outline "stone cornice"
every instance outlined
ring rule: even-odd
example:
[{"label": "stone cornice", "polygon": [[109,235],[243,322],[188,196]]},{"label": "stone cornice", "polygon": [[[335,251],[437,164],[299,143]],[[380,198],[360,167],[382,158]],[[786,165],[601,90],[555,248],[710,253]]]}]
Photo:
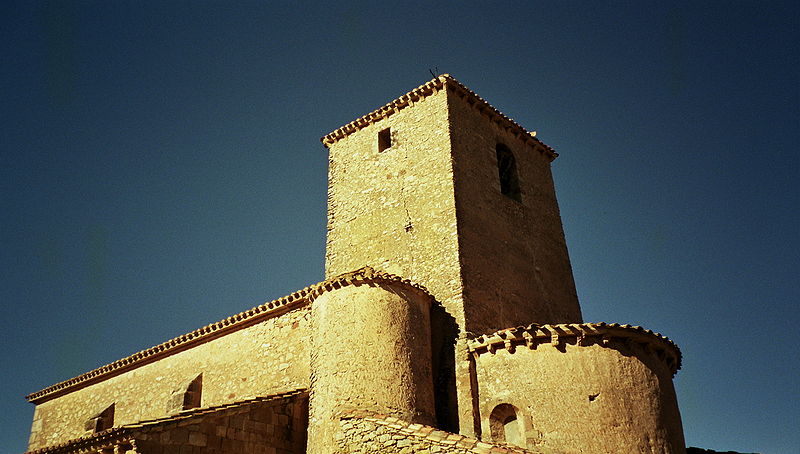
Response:
[{"label": "stone cornice", "polygon": [[540,344],[550,344],[557,347],[566,343],[573,343],[579,346],[585,346],[594,343],[605,346],[614,341],[636,344],[655,353],[657,357],[664,361],[674,375],[681,368],[681,352],[675,343],[665,336],[643,328],[639,326],[623,325],[613,323],[609,324],[603,322],[599,323],[542,325],[532,325],[501,330],[489,335],[484,335],[468,341],[469,351],[475,354],[494,353],[498,350],[505,349],[514,354],[516,347],[526,347],[533,350]]},{"label": "stone cornice", "polygon": [[448,74],[444,74],[435,78],[377,109],[333,131],[320,139],[324,145],[328,147],[345,137],[406,108],[443,89],[450,90],[455,93],[472,107],[491,120],[512,133],[519,139],[537,149],[551,159],[555,159],[558,155],[553,149],[535,137],[535,132],[530,132],[494,107],[460,82]]},{"label": "stone cornice", "polygon": [[368,266],[366,266],[357,270],[339,275],[315,285],[311,290],[307,297],[310,302],[312,302],[323,293],[333,290],[352,285],[360,285],[373,283],[400,284],[419,292],[427,296],[433,301],[433,298],[425,287],[410,280],[396,275],[378,270]]}]

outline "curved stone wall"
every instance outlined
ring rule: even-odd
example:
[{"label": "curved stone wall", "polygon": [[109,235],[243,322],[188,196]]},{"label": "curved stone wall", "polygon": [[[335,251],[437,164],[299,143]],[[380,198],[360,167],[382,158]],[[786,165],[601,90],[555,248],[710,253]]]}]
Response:
[{"label": "curved stone wall", "polygon": [[470,341],[479,391],[476,404],[481,416],[482,438],[488,441],[512,441],[508,440],[492,440],[493,432],[491,414],[500,406],[511,405],[520,413],[504,421],[516,420],[514,429],[523,433],[520,444],[529,449],[541,449],[567,453],[587,452],[617,454],[626,453],[685,454],[683,434],[672,378],[680,363],[680,353],[670,340],[638,327],[600,324],[533,325],[504,331]]},{"label": "curved stone wall", "polygon": [[309,423],[309,453],[332,453],[335,446],[334,433],[338,428],[337,416],[343,411],[356,408],[374,411],[416,423],[435,424],[435,418],[430,339],[430,306],[433,298],[422,289],[393,276],[360,271],[324,282],[312,297],[312,332],[310,414]]}]

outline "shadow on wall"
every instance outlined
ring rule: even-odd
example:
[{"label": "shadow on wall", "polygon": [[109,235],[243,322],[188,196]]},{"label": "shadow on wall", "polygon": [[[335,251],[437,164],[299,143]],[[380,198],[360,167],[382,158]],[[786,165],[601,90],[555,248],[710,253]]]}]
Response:
[{"label": "shadow on wall", "polygon": [[432,363],[434,378],[435,406],[437,424],[440,429],[454,433],[459,433],[456,387],[455,356],[455,347],[458,334],[458,327],[455,320],[438,301],[434,301],[431,307],[431,328]]},{"label": "shadow on wall", "polygon": [[687,447],[687,454],[761,454],[759,453],[743,453],[732,451],[724,451],[726,452],[710,450],[694,447]]}]

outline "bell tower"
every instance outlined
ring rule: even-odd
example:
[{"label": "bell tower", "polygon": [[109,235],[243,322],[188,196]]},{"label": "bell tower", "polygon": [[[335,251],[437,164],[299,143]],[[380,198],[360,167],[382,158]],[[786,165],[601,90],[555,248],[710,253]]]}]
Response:
[{"label": "bell tower", "polygon": [[582,321],[549,164],[558,154],[451,76],[442,75],[322,138],[329,151],[328,224],[326,255],[326,279],[366,266],[404,277],[425,287],[445,311],[433,306],[431,318],[436,394],[436,413],[439,427],[475,437],[480,431],[475,400],[474,365],[469,360],[467,340],[508,327],[537,324],[577,323]]},{"label": "bell tower", "polygon": [[557,153],[449,75],[442,75],[322,138],[329,151],[328,231],[325,269],[327,278],[367,265],[411,279],[425,286],[455,319],[462,333],[478,335],[508,327],[536,323],[564,323],[582,321],[549,164]]}]

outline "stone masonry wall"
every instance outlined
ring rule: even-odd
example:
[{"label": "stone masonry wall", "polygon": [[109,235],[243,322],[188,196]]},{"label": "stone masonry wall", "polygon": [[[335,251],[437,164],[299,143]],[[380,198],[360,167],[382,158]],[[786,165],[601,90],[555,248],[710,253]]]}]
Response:
[{"label": "stone masonry wall", "polygon": [[236,410],[199,416],[183,421],[140,429],[135,436],[136,454],[305,454],[307,414],[307,399],[294,399],[246,405]]},{"label": "stone masonry wall", "polygon": [[522,442],[529,450],[548,449],[564,454],[589,452],[599,454],[647,453],[660,454],[685,454],[684,439],[670,369],[659,353],[635,341],[608,339],[607,343],[592,340],[581,346],[574,337],[557,345],[546,343],[530,348],[523,345],[510,350],[501,346],[497,351],[486,351],[475,356],[479,392],[478,401],[482,426],[481,440],[492,441],[491,419],[492,411],[502,405],[510,405],[516,408],[517,431],[522,434]]},{"label": "stone masonry wall", "polygon": [[264,396],[297,389],[308,388],[310,372],[307,346],[310,341],[308,323],[310,309],[306,306],[225,335],[221,337],[139,367],[41,403],[36,407],[29,446],[31,450],[76,438],[85,435],[84,421],[111,404],[115,404],[114,427],[167,415],[172,392],[184,386],[199,374],[203,373],[201,407],[213,406],[253,397]]},{"label": "stone masonry wall", "polygon": [[[343,138],[330,146],[329,161],[328,228],[326,258],[326,279],[367,265],[407,278],[424,286],[458,321],[462,321],[460,304],[461,284],[456,233],[456,222],[450,152],[446,92],[440,91],[417,101],[412,105]],[[382,152],[378,152],[378,132],[391,127],[392,146]]]},{"label": "stone masonry wall", "polygon": [[[517,137],[519,132],[493,120],[489,108],[475,109],[473,100],[455,85],[448,91],[449,118],[452,142],[456,206],[465,302],[465,330],[474,335],[488,334],[500,329],[534,323],[572,323],[581,321],[581,314],[567,250],[550,167],[551,155],[543,144]],[[515,200],[501,193],[496,151],[497,144],[504,144],[515,156],[522,201]]]},{"label": "stone masonry wall", "polygon": [[[464,320],[462,281],[454,194],[453,167],[450,145],[447,92],[440,87],[425,96],[410,94],[406,96],[405,107],[329,144],[328,224],[326,258],[326,278],[368,265],[409,279],[424,286],[447,312],[432,315],[432,322],[440,327],[434,332],[433,349],[437,388],[437,416],[441,425],[450,430],[471,433],[472,421],[469,382],[465,361],[455,360],[466,356],[463,343],[453,347]],[[388,127],[391,132],[391,147],[379,153],[378,135]]]},{"label": "stone masonry wall", "polygon": [[[442,76],[322,139],[329,148],[328,238],[326,254],[326,276],[332,276],[367,265],[408,278],[426,287],[452,318],[440,317],[433,344],[438,396],[437,411],[441,426],[468,435],[476,432],[465,340],[468,335],[480,335],[513,326],[541,323],[581,322],[581,316],[550,171],[551,150],[510,122],[452,78]],[[521,204],[501,194],[495,150],[498,143],[506,144],[516,156],[522,193]],[[379,134],[390,127],[391,147],[380,152]]]},{"label": "stone masonry wall", "polygon": [[419,424],[414,424],[385,415],[356,411],[339,419],[340,431],[337,435],[338,450],[335,454],[531,454],[535,453],[519,447],[482,442],[477,439],[437,430],[433,427]]},{"label": "stone masonry wall", "polygon": [[355,408],[383,412],[412,422],[435,424],[434,394],[431,364],[429,312],[432,298],[420,289],[402,283],[371,280],[353,283],[322,292],[312,303],[313,326],[312,373],[310,394],[309,454],[330,454],[334,441],[332,435],[337,424],[335,415],[343,408]]}]

